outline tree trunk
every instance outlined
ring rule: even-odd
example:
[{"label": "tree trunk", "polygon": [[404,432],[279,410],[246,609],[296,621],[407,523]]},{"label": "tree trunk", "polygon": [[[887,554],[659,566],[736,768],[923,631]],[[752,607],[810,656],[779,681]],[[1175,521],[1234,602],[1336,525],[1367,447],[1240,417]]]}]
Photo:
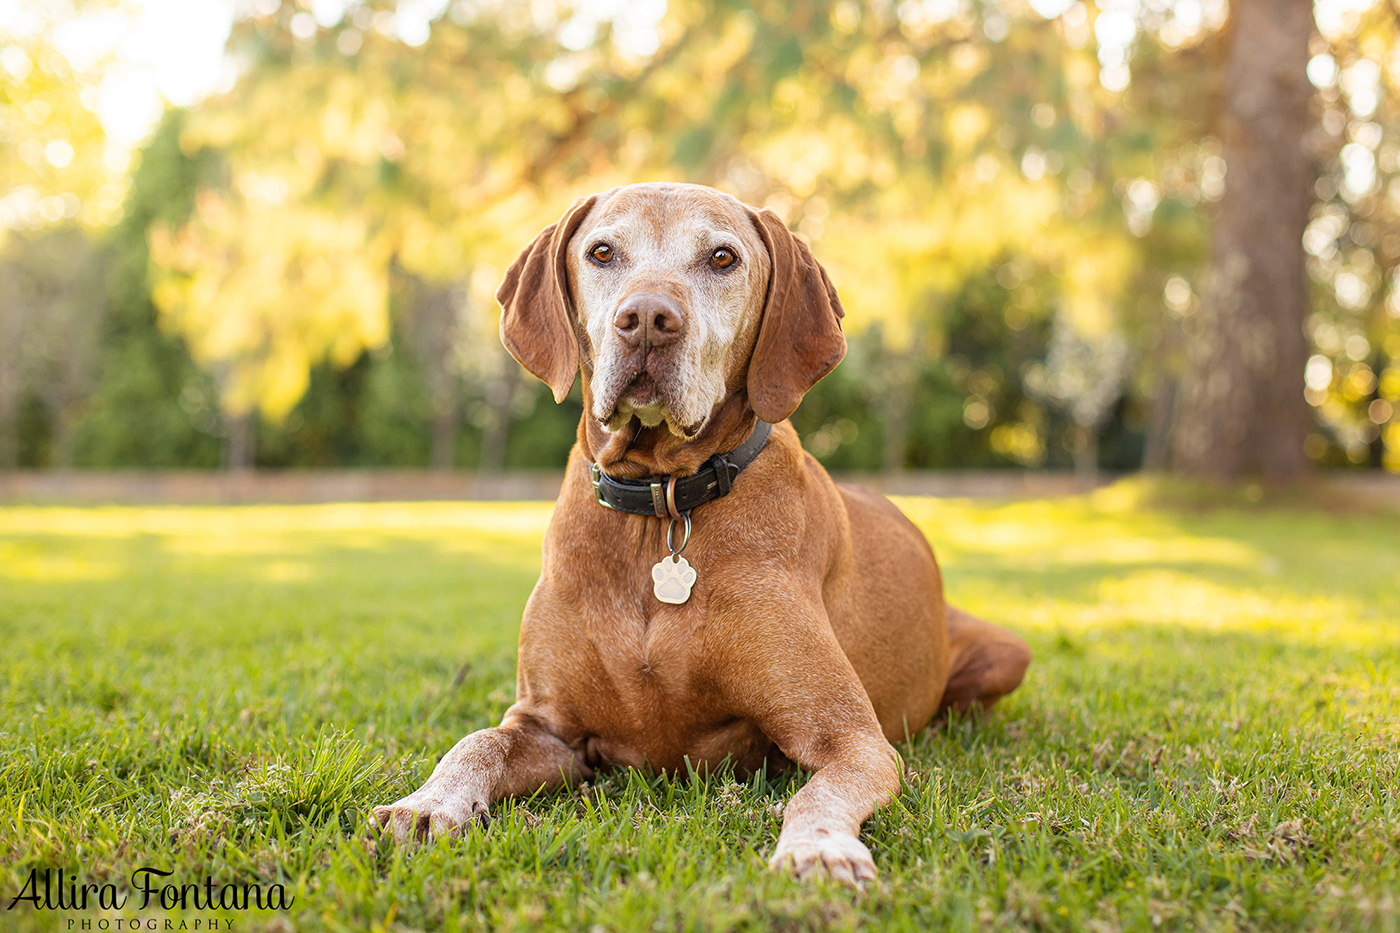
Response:
[{"label": "tree trunk", "polygon": [[458,347],[461,314],[465,309],[466,283],[441,283],[429,281],[402,268],[395,259],[393,273],[406,289],[406,324],[412,350],[420,365],[432,412],[431,421],[430,464],[433,470],[448,471],[454,466],[457,441],[462,415],[460,375],[456,358]]},{"label": "tree trunk", "polygon": [[18,464],[18,439],[17,420],[9,411],[0,411],[0,470],[11,470],[16,468]]},{"label": "tree trunk", "polygon": [[254,465],[255,453],[254,415],[250,413],[239,415],[225,415],[225,434],[224,457],[225,468],[233,472],[251,469]]},{"label": "tree trunk", "polygon": [[3,368],[3,360],[0,360],[0,470],[12,470],[18,466],[19,443],[17,393],[5,384],[8,377]]},{"label": "tree trunk", "polygon": [[500,374],[487,391],[487,398],[490,405],[490,417],[483,430],[479,467],[479,472],[488,475],[499,474],[503,470],[507,443],[516,393],[522,380],[522,369],[502,351],[503,363]]},{"label": "tree trunk", "polygon": [[50,467],[60,469],[73,469],[75,459],[77,418],[72,414],[71,408],[66,408],[52,415],[52,431]]},{"label": "tree trunk", "polygon": [[459,418],[459,413],[456,405],[452,400],[438,402],[432,418],[430,464],[434,471],[450,471],[454,464]]},{"label": "tree trunk", "polygon": [[1220,135],[1227,167],[1226,186],[1216,219],[1211,263],[1199,310],[1187,327],[1187,364],[1173,430],[1172,466],[1185,474],[1229,480],[1252,474],[1282,479],[1300,473],[1308,464],[1302,447],[1310,416],[1304,397],[1306,285],[1302,235],[1307,222],[1315,171],[1302,141],[1310,123],[1311,87],[1305,74],[1313,22],[1313,0],[1232,0]]},{"label": "tree trunk", "polygon": [[1077,486],[1082,490],[1092,489],[1096,485],[1098,477],[1098,433],[1096,427],[1092,425],[1075,424],[1074,429],[1074,469]]},{"label": "tree trunk", "polygon": [[22,339],[20,324],[19,294],[9,270],[0,276],[0,469],[14,469],[18,464],[18,440],[19,400],[23,381],[20,372],[21,363],[19,349]]},{"label": "tree trunk", "polygon": [[[1375,433],[1369,443],[1368,467],[1379,470],[1384,468],[1386,447],[1384,425],[1374,424]],[[1367,401],[1367,415],[1369,420],[1370,407],[1383,399],[1379,377],[1386,367],[1386,360],[1384,356],[1376,353],[1370,361],[1371,367],[1377,378],[1373,384],[1373,389]]]},{"label": "tree trunk", "polygon": [[917,368],[914,362],[918,349],[900,352],[886,350],[885,355],[885,370],[883,377],[886,393],[878,408],[882,416],[883,430],[882,469],[885,474],[896,475],[906,470],[909,431],[916,388]]},{"label": "tree trunk", "polygon": [[1178,390],[1177,379],[1165,376],[1160,379],[1157,391],[1151,400],[1143,456],[1142,471],[1152,473],[1160,473],[1166,469],[1169,456],[1172,415]]}]

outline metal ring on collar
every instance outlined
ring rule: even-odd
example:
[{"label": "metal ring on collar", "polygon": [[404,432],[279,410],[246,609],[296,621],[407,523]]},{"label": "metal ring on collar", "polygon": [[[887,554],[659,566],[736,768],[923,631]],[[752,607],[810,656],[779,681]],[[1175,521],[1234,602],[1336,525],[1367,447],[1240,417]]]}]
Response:
[{"label": "metal ring on collar", "polygon": [[669,476],[665,488],[665,504],[669,515],[673,521],[679,518],[681,514],[676,508],[675,499],[675,491],[677,483],[675,476]]},{"label": "metal ring on collar", "polygon": [[684,534],[683,541],[678,549],[672,544],[673,532],[675,526],[677,522],[677,518],[672,518],[668,525],[666,541],[668,548],[673,556],[680,554],[688,544],[691,534],[691,518],[689,512],[680,513],[680,517],[684,522]]}]

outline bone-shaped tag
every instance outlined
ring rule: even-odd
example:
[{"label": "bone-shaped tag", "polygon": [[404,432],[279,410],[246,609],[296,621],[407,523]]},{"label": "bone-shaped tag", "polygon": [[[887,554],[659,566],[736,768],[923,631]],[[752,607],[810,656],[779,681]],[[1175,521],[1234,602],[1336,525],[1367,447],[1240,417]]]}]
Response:
[{"label": "bone-shaped tag", "polygon": [[670,555],[664,557],[653,566],[651,575],[654,582],[654,593],[657,599],[667,604],[678,605],[686,603],[690,597],[692,588],[697,578],[696,572],[683,557]]}]

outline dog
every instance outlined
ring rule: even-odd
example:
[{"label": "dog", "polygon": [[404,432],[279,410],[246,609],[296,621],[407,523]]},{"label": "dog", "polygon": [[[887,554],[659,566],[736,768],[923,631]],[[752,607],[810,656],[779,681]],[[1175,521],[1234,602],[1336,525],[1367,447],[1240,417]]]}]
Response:
[{"label": "dog", "polygon": [[807,246],[770,210],[757,211],[712,188],[683,184],[635,184],[584,198],[538,235],[510,266],[497,293],[503,342],[515,359],[563,401],[582,372],[584,411],[557,506],[545,535],[542,574],[525,607],[519,643],[517,698],[499,725],[464,737],[442,758],[422,788],[373,812],[382,830],[403,842],[458,834],[475,821],[487,826],[493,802],[589,779],[602,767],[651,767],[670,773],[730,763],[741,772],[798,763],[812,775],[786,806],[771,868],[858,884],[876,876],[871,854],[858,837],[862,823],[901,789],[902,765],[894,747],[947,709],[988,708],[1020,684],[1031,655],[1020,637],[947,605],[933,551],[919,530],[889,501],[862,488],[837,485],[803,447],[788,420],[805,393],[844,357],[843,308],[829,278]]}]

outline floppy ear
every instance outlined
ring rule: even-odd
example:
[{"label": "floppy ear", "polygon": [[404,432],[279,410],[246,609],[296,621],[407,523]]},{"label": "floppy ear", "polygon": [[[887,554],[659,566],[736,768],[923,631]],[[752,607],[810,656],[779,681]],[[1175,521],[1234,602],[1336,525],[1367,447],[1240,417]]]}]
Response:
[{"label": "floppy ear", "polygon": [[769,252],[772,270],[760,327],[748,369],[747,384],[751,407],[765,422],[776,423],[788,418],[796,409],[805,393],[838,364],[845,354],[846,342],[839,323],[845,312],[826,273],[805,243],[792,234],[776,214],[767,209],[753,214],[754,223]]},{"label": "floppy ear", "polygon": [[510,354],[528,371],[550,387],[557,402],[562,402],[572,387],[580,362],[567,278],[567,248],[569,241],[597,199],[595,195],[575,202],[560,220],[541,231],[530,245],[523,250],[507,270],[495,296],[503,310],[500,326],[501,339]]}]

